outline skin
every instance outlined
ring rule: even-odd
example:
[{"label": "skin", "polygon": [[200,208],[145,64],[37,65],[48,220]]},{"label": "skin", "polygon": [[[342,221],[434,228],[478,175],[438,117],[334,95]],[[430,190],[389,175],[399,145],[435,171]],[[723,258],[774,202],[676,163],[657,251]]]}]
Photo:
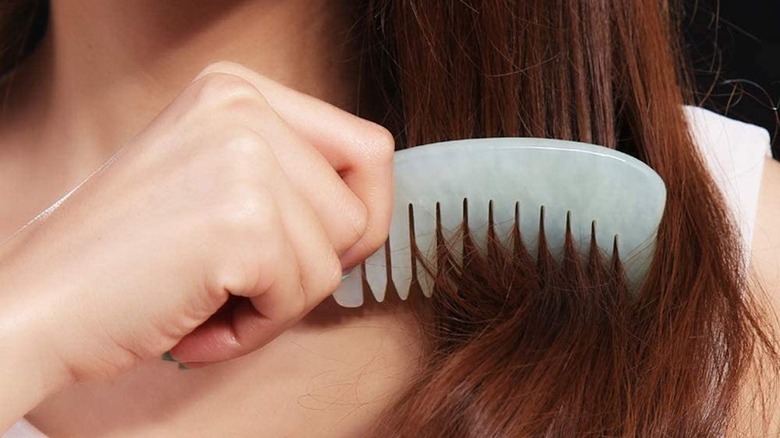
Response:
[{"label": "skin", "polygon": [[[172,0],[54,0],[51,34],[14,80],[0,120],[0,177],[0,193],[0,239],[6,238],[86,178],[119,150],[121,155],[48,217],[19,233],[0,250],[0,284],[12,284],[0,296],[2,315],[10,327],[1,327],[0,348],[16,352],[13,363],[0,363],[0,385],[19,391],[14,404],[0,403],[0,429],[37,405],[26,417],[51,436],[164,436],[172,431],[184,436],[362,436],[407,378],[419,353],[419,337],[408,308],[398,303],[345,311],[324,298],[337,283],[341,268],[351,266],[381,241],[384,231],[380,194],[370,188],[388,167],[386,132],[371,124],[348,116],[358,105],[347,33],[352,24],[344,2],[321,0],[234,0],[219,2]],[[769,226],[778,211],[780,169],[768,164],[754,252],[767,291],[777,303],[779,230]],[[248,341],[236,344],[218,321],[187,346],[186,335],[224,302],[226,289],[251,298],[262,319],[249,311]],[[256,250],[274,239],[291,254],[289,263],[264,262],[262,273],[242,270],[242,257],[259,257]],[[263,277],[298,278],[301,272],[312,293],[301,301],[296,285],[258,284]],[[174,356],[195,366],[236,356],[242,357],[183,372],[157,357],[172,347]],[[291,295],[300,301],[280,313]],[[235,205],[244,205],[250,214],[235,214]],[[208,235],[206,245],[185,245]],[[269,231],[285,228],[287,240]],[[203,68],[220,59],[242,64],[218,64]],[[116,281],[129,275],[136,284]],[[278,207],[266,209],[272,198]]]},{"label": "skin", "polygon": [[[758,209],[757,223],[753,238],[751,265],[755,290],[759,291],[758,304],[765,309],[766,322],[774,336],[780,336],[780,263],[780,228],[777,223],[780,216],[780,162],[767,158],[764,169]],[[740,418],[737,425],[738,430],[747,431],[743,436],[780,436],[780,390],[776,376],[770,379],[771,384],[750,382],[746,386],[746,404],[745,415]],[[769,416],[764,416],[762,410],[756,409],[752,395],[760,392],[767,394]],[[767,429],[760,428],[768,423]]]},{"label": "skin", "polygon": [[[404,313],[368,308],[358,312],[341,310],[330,301],[300,320],[336,288],[343,272],[373,252],[386,238],[390,207],[392,140],[387,131],[323,101],[354,109],[353,68],[346,60],[345,11],[335,2],[225,2],[188,9],[184,2],[53,2],[52,30],[38,53],[25,65],[10,88],[2,124],[3,187],[24,187],[25,196],[2,204],[15,206],[3,212],[3,239],[112,158],[60,205],[14,235],[0,250],[0,281],[4,286],[0,345],[16,354],[2,358],[0,428],[39,405],[28,417],[45,432],[57,436],[157,434],[161,433],[250,435],[261,429],[269,435],[362,434],[404,378],[416,353],[416,340]],[[158,358],[165,350],[195,369],[184,373]],[[230,295],[246,297],[234,310],[213,316]],[[202,68],[219,59],[241,61],[244,65],[221,63]],[[271,345],[247,355],[278,336]],[[239,360],[201,367],[241,356]],[[81,405],[76,417],[69,409]]]}]

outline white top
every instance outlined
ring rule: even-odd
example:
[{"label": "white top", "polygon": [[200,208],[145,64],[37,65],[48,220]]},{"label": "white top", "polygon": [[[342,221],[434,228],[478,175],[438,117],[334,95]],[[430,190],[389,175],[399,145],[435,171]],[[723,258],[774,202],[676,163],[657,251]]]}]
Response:
[{"label": "white top", "polygon": [[1,438],[47,438],[47,436],[41,432],[24,419],[22,419],[13,425]]},{"label": "white top", "polygon": [[698,145],[716,183],[724,195],[728,207],[731,212],[742,237],[746,261],[749,260],[753,233],[755,226],[760,188],[765,158],[771,154],[769,133],[763,128],[724,117],[710,111],[695,107],[685,107],[685,111],[694,140]]},{"label": "white top", "polygon": [[[745,257],[749,258],[752,236],[755,225],[761,180],[765,158],[770,152],[770,137],[765,129],[749,124],[737,121],[697,107],[685,107],[685,112],[694,140],[700,147],[705,160],[718,186],[724,194],[727,204],[739,228],[742,237]],[[28,422],[23,419],[13,425],[1,438],[45,438],[47,437]]]}]

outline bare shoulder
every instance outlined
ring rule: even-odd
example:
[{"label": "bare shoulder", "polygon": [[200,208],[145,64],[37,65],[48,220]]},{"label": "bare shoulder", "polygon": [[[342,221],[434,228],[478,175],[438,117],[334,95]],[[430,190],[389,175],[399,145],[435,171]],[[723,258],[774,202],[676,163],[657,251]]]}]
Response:
[{"label": "bare shoulder", "polygon": [[[757,220],[753,238],[753,248],[751,262],[752,274],[760,286],[752,289],[758,293],[765,292],[765,296],[759,296],[759,303],[763,305],[767,317],[766,322],[776,338],[780,339],[780,162],[767,158],[763,176],[758,208]],[[771,374],[757,379],[751,378],[747,383],[745,389],[742,414],[737,418],[737,430],[745,433],[735,433],[734,436],[780,436],[780,377]],[[762,393],[767,405],[762,407],[756,403]]]},{"label": "bare shoulder", "polygon": [[757,219],[753,240],[752,266],[763,287],[772,299],[775,310],[780,311],[780,162],[767,158],[762,182]]}]

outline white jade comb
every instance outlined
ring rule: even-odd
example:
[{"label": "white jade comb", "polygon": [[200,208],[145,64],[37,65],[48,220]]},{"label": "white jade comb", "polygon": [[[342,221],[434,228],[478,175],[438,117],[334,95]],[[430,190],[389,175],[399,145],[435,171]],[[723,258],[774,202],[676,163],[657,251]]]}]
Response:
[{"label": "white jade comb", "polygon": [[592,236],[608,258],[617,247],[629,287],[636,287],[644,278],[652,257],[657,229],[665,207],[666,191],[663,181],[651,168],[633,157],[609,148],[577,142],[531,138],[491,138],[444,142],[397,151],[394,158],[394,202],[389,238],[384,246],[351,272],[334,294],[335,300],[343,307],[359,307],[370,292],[379,303],[383,301],[387,290],[396,292],[404,300],[408,297],[414,271],[423,294],[429,297],[433,289],[432,280],[418,260],[412,260],[412,240],[422,254],[433,254],[436,242],[436,212],[438,207],[442,231],[454,233],[459,230],[466,213],[471,236],[479,248],[486,246],[488,223],[491,218],[498,236],[509,236],[514,226],[518,226],[525,246],[534,257],[540,226],[540,210],[548,245],[554,255],[563,248],[568,217],[571,233],[582,254],[587,256]]}]

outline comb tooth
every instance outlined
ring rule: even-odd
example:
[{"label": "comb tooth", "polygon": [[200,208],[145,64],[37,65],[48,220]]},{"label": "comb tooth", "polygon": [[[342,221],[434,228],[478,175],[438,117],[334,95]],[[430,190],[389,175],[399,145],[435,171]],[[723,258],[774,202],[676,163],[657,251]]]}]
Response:
[{"label": "comb tooth", "polygon": [[[451,267],[450,252],[442,225],[441,207],[440,203],[437,203],[436,208],[436,224],[435,228],[436,238],[435,246],[436,252],[436,275],[440,277]],[[435,283],[431,289],[430,294],[432,295],[435,285]]]},{"label": "comb tooth", "polygon": [[418,214],[414,217],[415,225],[415,243],[419,251],[425,258],[425,262],[428,266],[427,270],[421,260],[415,260],[415,264],[418,283],[421,292],[426,298],[430,298],[433,293],[433,284],[434,280],[431,274],[437,271],[438,267],[438,261],[436,255],[436,231],[441,221],[441,205],[437,202],[434,208],[434,213],[433,217],[426,215]]},{"label": "comb tooth", "polygon": [[432,296],[434,279],[431,273],[437,272],[436,241],[436,229],[438,221],[436,216],[440,215],[440,206],[438,202],[435,205],[434,214],[431,216],[430,211],[419,209],[415,210],[415,239],[417,247],[425,259],[425,262],[430,270],[427,270],[421,261],[417,260],[417,277],[422,292],[425,297]]},{"label": "comb tooth", "polygon": [[391,271],[385,270],[384,275],[389,291],[391,285],[397,295],[401,297],[408,293],[411,276],[411,266],[409,262],[409,215],[412,209],[412,203],[407,204],[407,215],[397,215],[392,219],[398,223],[391,227],[389,240],[395,244],[389,250]]},{"label": "comb tooth", "polygon": [[[579,268],[583,265],[581,264],[583,253],[581,249],[581,236],[575,226],[571,211],[566,212],[565,232],[563,253],[562,260],[563,266],[566,266],[575,268],[571,274],[579,281],[583,280],[579,273]],[[587,252],[583,254],[588,255]]]},{"label": "comb tooth", "polygon": [[[567,214],[571,221],[571,228],[572,237],[574,240],[574,246],[583,260],[588,256],[590,250],[591,238],[593,233],[592,218],[586,218],[576,212],[568,211]],[[591,223],[586,222],[591,219]]]},{"label": "comb tooth", "polygon": [[500,241],[505,242],[508,237],[511,233],[514,226],[515,218],[515,209],[516,203],[510,202],[495,202],[491,200],[492,210],[494,225],[494,230]]},{"label": "comb tooth", "polygon": [[414,260],[411,260],[411,286],[421,292],[428,298],[432,292],[433,278],[426,269],[424,264],[432,265],[433,270],[435,273],[435,215],[421,205],[411,205],[409,212],[409,226],[410,248],[413,250],[409,253]]},{"label": "comb tooth", "polygon": [[375,296],[379,302],[382,302],[386,296],[390,295],[393,296],[397,296],[398,294],[392,279],[392,263],[390,243],[389,238],[385,243],[384,247],[385,265],[385,272],[386,288],[383,294],[381,294],[382,300],[379,299],[379,293],[375,293]]},{"label": "comb tooth", "polygon": [[[443,202],[439,204],[440,224],[438,226],[444,236],[449,239],[451,237],[457,235],[462,223],[463,211],[463,200],[459,200],[462,202]],[[460,245],[451,245],[450,252],[451,262],[459,266],[462,261],[462,254]]]},{"label": "comb tooth", "polygon": [[635,279],[626,277],[619,250],[619,239],[617,233],[613,239],[612,257],[611,261],[613,272],[617,276],[618,282],[620,288],[627,286],[627,284],[631,284],[636,281],[632,286],[636,287],[640,283]]},{"label": "comb tooth", "polygon": [[362,264],[353,269],[348,278],[344,280],[333,296],[337,303],[343,307],[354,308],[362,306],[364,300],[362,288]]},{"label": "comb tooth", "polygon": [[408,296],[412,276],[411,273],[412,266],[411,253],[411,241],[410,237],[413,226],[410,222],[410,217],[415,213],[412,204],[408,205],[407,215],[400,215],[398,223],[398,233],[391,233],[391,240],[390,244],[392,260],[392,281],[397,291],[399,297],[404,301]]},{"label": "comb tooth", "polygon": [[473,239],[474,244],[481,254],[485,254],[487,250],[487,239],[490,210],[490,199],[486,197],[475,195],[468,198],[469,206],[469,223],[471,235]]},{"label": "comb tooth", "polygon": [[518,202],[518,223],[519,233],[522,237],[523,241],[523,246],[531,257],[535,259],[538,257],[539,230],[540,212],[542,206],[528,203],[525,204]]},{"label": "comb tooth", "polygon": [[390,245],[387,241],[377,252],[373,254],[367,259],[365,263],[366,281],[376,301],[383,302],[385,297],[385,291],[387,287],[388,279],[386,268],[386,248]]},{"label": "comb tooth", "polygon": [[409,229],[411,265],[411,281],[409,289],[403,299],[408,298],[412,291],[420,289],[419,278],[419,269],[420,267],[417,259],[420,255],[420,249],[417,243],[417,231],[413,205],[410,205],[409,214],[409,223],[410,227]]}]

